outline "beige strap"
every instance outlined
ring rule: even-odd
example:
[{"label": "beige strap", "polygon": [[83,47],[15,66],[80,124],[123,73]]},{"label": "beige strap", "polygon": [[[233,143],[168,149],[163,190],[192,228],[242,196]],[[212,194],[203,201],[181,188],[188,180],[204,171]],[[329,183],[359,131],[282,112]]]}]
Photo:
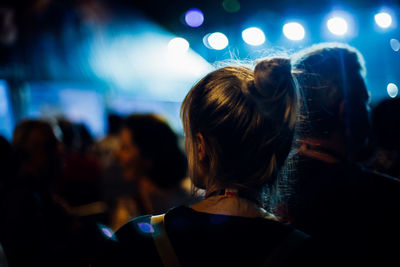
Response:
[{"label": "beige strap", "polygon": [[170,267],[174,266],[179,267],[180,264],[171,244],[167,234],[165,226],[164,219],[165,214],[160,215],[151,217],[151,224],[155,230],[152,236],[156,247],[162,262],[165,267]]}]

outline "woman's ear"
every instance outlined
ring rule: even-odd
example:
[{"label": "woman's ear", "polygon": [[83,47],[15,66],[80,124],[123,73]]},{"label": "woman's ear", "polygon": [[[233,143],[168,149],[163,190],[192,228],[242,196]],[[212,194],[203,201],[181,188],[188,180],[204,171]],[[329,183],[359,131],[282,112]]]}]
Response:
[{"label": "woman's ear", "polygon": [[206,157],[205,142],[204,138],[201,133],[197,133],[196,135],[196,139],[198,139],[197,145],[198,159],[201,161],[203,161],[205,158]]}]

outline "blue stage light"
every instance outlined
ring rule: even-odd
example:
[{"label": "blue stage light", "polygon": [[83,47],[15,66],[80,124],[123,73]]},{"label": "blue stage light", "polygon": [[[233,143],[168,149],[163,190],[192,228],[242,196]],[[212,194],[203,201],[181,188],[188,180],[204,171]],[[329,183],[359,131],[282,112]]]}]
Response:
[{"label": "blue stage light", "polygon": [[283,32],[286,37],[291,40],[295,40],[296,41],[304,39],[305,33],[304,27],[299,23],[293,22],[289,23],[286,23],[283,27]]}]

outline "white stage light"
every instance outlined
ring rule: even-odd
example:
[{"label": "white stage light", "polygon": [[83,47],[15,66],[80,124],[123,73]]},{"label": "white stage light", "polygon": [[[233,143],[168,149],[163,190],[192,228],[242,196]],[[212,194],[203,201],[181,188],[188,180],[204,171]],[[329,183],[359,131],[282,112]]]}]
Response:
[{"label": "white stage light", "polygon": [[288,23],[283,26],[283,32],[284,34],[288,39],[297,41],[303,39],[305,35],[305,31],[303,26],[301,24],[294,22],[290,22],[292,23]]},{"label": "white stage light", "polygon": [[384,28],[388,28],[392,23],[392,18],[389,14],[385,12],[381,12],[381,13],[376,14],[374,18],[375,18],[375,21],[379,27]]},{"label": "white stage light", "polygon": [[340,17],[333,17],[327,21],[327,26],[328,28],[333,34],[338,35],[343,35],[347,33],[348,29],[348,25],[345,19],[344,19]]},{"label": "white stage light", "polygon": [[387,90],[388,94],[391,98],[395,98],[398,94],[398,89],[397,85],[393,83],[389,83],[387,86]]},{"label": "white stage light", "polygon": [[175,37],[177,38],[173,38],[168,44],[168,52],[172,54],[183,54],[187,52],[189,48],[189,44],[187,40],[183,38],[179,37]]},{"label": "white stage light", "polygon": [[219,50],[221,50],[227,47],[229,43],[228,38],[224,34],[219,32],[215,32],[215,33],[210,34],[207,39],[208,43],[212,49]]},{"label": "white stage light", "polygon": [[258,46],[264,43],[266,38],[264,32],[260,29],[256,27],[250,27],[252,28],[245,29],[242,33],[242,37],[245,42],[250,45],[254,46]]}]

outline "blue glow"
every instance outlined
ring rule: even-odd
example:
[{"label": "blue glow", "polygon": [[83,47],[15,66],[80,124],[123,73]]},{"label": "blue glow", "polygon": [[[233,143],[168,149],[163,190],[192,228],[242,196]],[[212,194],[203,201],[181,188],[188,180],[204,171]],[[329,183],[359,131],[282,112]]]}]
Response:
[{"label": "blue glow", "polygon": [[108,107],[118,113],[124,115],[134,113],[155,113],[160,115],[166,118],[173,129],[179,133],[183,133],[183,128],[182,123],[180,117],[180,110],[181,102],[159,101],[152,99],[138,98],[133,95],[121,94],[122,95],[115,96],[108,101]]},{"label": "blue glow", "polygon": [[203,44],[209,49],[213,49],[210,45],[208,41],[208,39],[211,34],[211,33],[207,34],[203,37],[202,41],[203,39]]},{"label": "blue glow", "polygon": [[219,50],[221,50],[227,47],[229,43],[229,41],[225,34],[224,34],[220,32],[217,32],[210,34],[207,39],[207,41],[209,45],[212,49]]},{"label": "blue glow", "polygon": [[400,50],[400,44],[399,40],[393,38],[393,39],[390,40],[390,45],[392,49],[396,52]]},{"label": "blue glow", "polygon": [[6,139],[11,140],[12,136],[13,123],[13,119],[11,110],[11,106],[8,86],[6,82],[2,80],[0,80],[0,135],[3,135]]},{"label": "blue glow", "polygon": [[387,90],[388,94],[391,98],[393,98],[397,97],[398,93],[398,89],[397,85],[393,83],[389,83],[387,86]]},{"label": "blue glow", "polygon": [[304,39],[305,33],[304,27],[299,23],[293,22],[289,23],[288,23],[283,26],[283,32],[286,37],[291,40],[298,41]]},{"label": "blue glow", "polygon": [[[212,70],[213,68],[206,60],[190,48],[185,53],[173,53],[177,47],[175,41],[170,43],[174,36],[167,32],[159,26],[147,21],[139,21],[140,23],[129,25],[129,32],[124,29],[114,31],[109,33],[110,37],[101,42],[93,42],[93,46],[91,50],[91,56],[89,60],[94,73],[100,80],[108,83],[113,93],[129,95],[138,99],[149,99],[161,101],[166,101],[181,102],[186,95],[189,88],[201,77]],[[184,46],[179,45],[178,47],[186,49]],[[182,39],[178,43],[183,44]]]},{"label": "blue glow", "polygon": [[74,122],[83,123],[87,125],[91,131],[95,136],[100,136],[104,134],[105,130],[105,125],[104,121],[105,115],[105,106],[103,97],[97,92],[93,91],[79,89],[73,88],[66,88],[59,91],[59,98],[61,106],[66,117],[70,120]]},{"label": "blue glow", "polygon": [[257,46],[262,45],[265,41],[265,36],[264,32],[260,29],[256,27],[246,28],[242,33],[242,37],[245,42],[250,45]]},{"label": "blue glow", "polygon": [[63,116],[75,123],[84,123],[89,129],[90,133],[97,137],[103,136],[105,132],[105,101],[101,91],[102,88],[95,85],[83,83],[82,84],[74,83],[50,82],[31,82],[30,87],[29,96],[26,116],[36,118],[53,119],[54,117]]},{"label": "blue glow", "polygon": [[185,21],[188,26],[193,27],[198,27],[202,25],[204,21],[204,16],[201,10],[200,10],[196,8],[191,8],[193,9],[188,10],[185,15]]},{"label": "blue glow", "polygon": [[330,32],[336,35],[341,35],[339,36],[346,34],[348,30],[348,24],[346,20],[344,18],[340,17],[332,17],[334,18],[330,18],[327,22],[327,26]]},{"label": "blue glow", "polygon": [[148,223],[138,223],[138,226],[140,230],[144,233],[154,233],[155,231],[152,225]]},{"label": "blue glow", "polygon": [[391,26],[392,22],[392,18],[389,13],[384,12],[383,12],[376,14],[374,17],[376,23],[379,27],[383,28],[387,28]]}]

